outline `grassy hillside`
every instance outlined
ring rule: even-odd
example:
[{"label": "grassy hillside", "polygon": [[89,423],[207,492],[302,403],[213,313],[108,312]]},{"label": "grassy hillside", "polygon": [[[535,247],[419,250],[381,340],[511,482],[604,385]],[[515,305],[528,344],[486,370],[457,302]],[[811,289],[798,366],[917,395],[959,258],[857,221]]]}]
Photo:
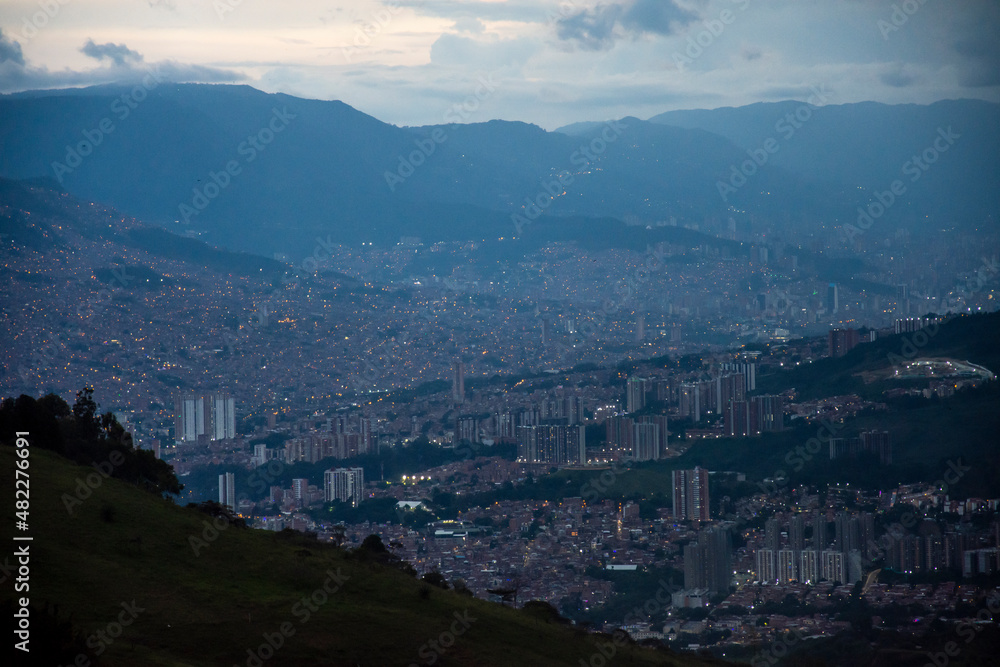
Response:
[{"label": "grassy hillside", "polygon": [[[343,551],[301,538],[232,527],[219,531],[216,538],[203,534],[208,515],[173,504],[116,479],[106,479],[69,515],[63,500],[88,475],[96,481],[94,469],[76,466],[53,453],[33,446],[30,459],[30,596],[32,605],[58,604],[57,615],[95,649],[102,647],[97,630],[113,632],[124,605],[143,609],[98,658],[99,665],[256,665],[247,655],[284,626],[288,635],[265,665],[398,665],[425,664],[452,665],[577,665],[599,653],[595,638],[532,615],[429,586],[400,571],[348,557]],[[623,645],[609,665],[698,665],[697,659]],[[5,489],[14,489],[14,448],[1,446],[0,457]],[[327,573],[335,573],[343,584],[311,612],[301,598],[338,585]],[[0,583],[0,606],[14,598],[12,577]],[[5,511],[2,521],[7,545],[14,530],[13,511]],[[33,611],[35,647],[39,646],[42,620],[38,611]],[[473,620],[467,630],[456,622],[456,614]],[[428,643],[439,640],[449,646],[435,653]],[[205,538],[196,556],[190,538]],[[462,630],[452,643],[448,634],[452,628]],[[62,663],[69,665],[75,650]]]}]

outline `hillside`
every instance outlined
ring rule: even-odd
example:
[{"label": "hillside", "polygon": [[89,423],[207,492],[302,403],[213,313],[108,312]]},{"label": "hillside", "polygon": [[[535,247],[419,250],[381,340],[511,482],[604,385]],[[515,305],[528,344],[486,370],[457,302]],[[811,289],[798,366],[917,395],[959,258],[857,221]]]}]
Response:
[{"label": "hillside", "polygon": [[[31,447],[30,592],[38,643],[42,635],[41,607],[56,604],[58,620],[70,623],[84,645],[91,636],[90,649],[107,648],[94,664],[192,666],[257,664],[247,655],[284,626],[286,637],[266,665],[396,665],[425,664],[456,665],[576,665],[598,654],[597,639],[533,615],[428,586],[399,571],[367,561],[348,558],[343,551],[304,538],[231,527],[221,530],[215,540],[206,530],[207,515],[175,505],[115,479],[104,480],[70,515],[62,502],[93,469],[77,467],[38,446]],[[697,660],[630,646],[619,648],[610,665],[700,665]],[[6,489],[13,488],[14,449],[3,445],[0,455]],[[128,611],[121,637],[106,644],[95,632],[108,629],[123,613],[123,603]],[[321,601],[322,585],[337,589],[328,573],[335,575],[340,587],[312,611],[300,602],[305,595]],[[3,584],[2,605],[14,597],[11,578]],[[4,513],[3,535],[14,533],[13,516]],[[441,639],[448,647],[435,654],[428,643]],[[460,631],[453,645],[447,635],[452,627]],[[204,538],[196,555],[190,540]],[[73,649],[57,658],[70,664]],[[469,620],[468,628],[455,624],[458,617]]]},{"label": "hillside", "polygon": [[[811,182],[822,181],[842,185],[846,192],[884,190],[895,177],[909,182],[912,175],[902,171],[910,161],[934,143],[939,129],[959,135],[954,144],[919,180],[919,186],[907,193],[904,205],[915,224],[926,214],[975,219],[989,216],[1000,204],[1000,193],[994,185],[1000,180],[1000,167],[995,158],[1000,150],[1000,133],[997,128],[998,105],[978,100],[946,100],[927,105],[888,105],[876,103],[840,104],[833,94],[817,94],[808,101],[816,105],[803,110],[803,102],[756,103],[744,107],[673,111],[650,118],[650,122],[682,128],[703,130],[729,139],[746,151],[757,149],[770,137],[780,145],[770,162]],[[953,198],[957,188],[970,195]]]},{"label": "hillside", "polygon": [[759,376],[757,386],[758,393],[779,393],[788,388],[795,388],[798,400],[809,400],[822,397],[855,393],[877,401],[886,389],[904,385],[886,380],[865,381],[875,372],[897,366],[910,359],[929,357],[952,358],[981,365],[996,373],[1000,370],[1000,351],[995,344],[1000,330],[1000,312],[953,317],[935,328],[931,327],[922,332],[885,336],[871,343],[859,345],[841,358],[825,358],[783,371]]},{"label": "hillside", "polygon": [[[971,231],[995,207],[996,137],[984,120],[996,106],[967,100],[931,107],[850,105],[822,107],[793,139],[782,136],[780,150],[761,166],[752,164],[753,183],[723,200],[718,188],[766,137],[756,137],[795,101],[762,110],[755,107],[709,113],[704,123],[699,113],[578,126],[571,134],[505,121],[403,128],[387,124],[341,103],[267,94],[246,86],[161,84],[130,109],[120,102],[131,91],[110,86],[0,96],[0,178],[54,178],[76,197],[103,202],[157,225],[199,232],[213,245],[263,254],[308,255],[319,238],[334,233],[345,243],[395,244],[402,235],[431,241],[509,238],[514,231],[512,213],[557,219],[575,216],[628,219],[644,225],[671,219],[721,232],[732,216],[743,231],[765,234],[760,217],[787,231],[813,230],[855,213],[859,187],[885,189],[911,153],[923,149],[941,123],[951,122],[962,135],[960,142],[921,182],[918,197],[893,210],[891,217],[912,217],[910,205],[948,214],[949,224]],[[832,179],[825,178],[829,147],[837,147]],[[844,177],[863,164],[863,180]],[[854,137],[867,126],[863,151]],[[884,135],[875,130],[888,126],[902,129]]]}]

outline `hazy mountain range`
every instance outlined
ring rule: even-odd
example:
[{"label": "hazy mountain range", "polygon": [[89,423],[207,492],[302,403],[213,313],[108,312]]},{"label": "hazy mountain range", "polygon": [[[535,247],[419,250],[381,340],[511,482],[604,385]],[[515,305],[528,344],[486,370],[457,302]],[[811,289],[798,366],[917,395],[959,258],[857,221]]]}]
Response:
[{"label": "hazy mountain range", "polygon": [[496,238],[530,234],[542,225],[581,216],[616,218],[637,225],[673,220],[678,225],[769,224],[779,232],[833,229],[858,217],[856,210],[898,179],[906,185],[884,220],[970,230],[982,225],[1000,204],[1000,105],[968,100],[938,102],[932,105],[824,104],[825,98],[704,111],[673,111],[651,119],[579,124],[551,132],[524,123],[500,121],[407,128],[385,124],[345,104],[266,94],[245,86],[159,84],[151,79],[144,88],[107,87],[22,93],[0,97],[0,176],[11,179],[52,178],[77,197],[106,203],[148,222],[197,235],[211,244],[263,254],[305,255],[330,234],[339,242],[395,243],[402,235],[432,240]]}]

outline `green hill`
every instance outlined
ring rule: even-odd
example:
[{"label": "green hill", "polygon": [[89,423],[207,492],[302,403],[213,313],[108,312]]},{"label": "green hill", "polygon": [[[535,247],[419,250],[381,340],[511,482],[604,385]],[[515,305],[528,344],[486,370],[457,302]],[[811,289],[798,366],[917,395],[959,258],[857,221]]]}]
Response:
[{"label": "green hill", "polygon": [[1000,372],[1000,348],[996,344],[1000,328],[1000,312],[958,316],[919,332],[886,336],[873,342],[859,345],[843,357],[822,359],[787,370],[758,376],[757,387],[758,393],[779,393],[789,388],[796,388],[798,400],[809,400],[824,397],[854,393],[878,401],[886,389],[903,386],[899,383],[887,380],[865,381],[864,375],[900,365],[908,360],[927,357],[951,358],[975,363],[984,366],[995,373]]},{"label": "green hill", "polygon": [[[572,665],[587,664],[611,638],[584,634],[541,615],[515,610],[429,586],[404,572],[300,536],[229,527],[212,532],[207,514],[175,504],[116,478],[103,479],[92,467],[77,466],[31,441],[29,531],[17,533],[30,536],[30,591],[33,659],[17,664],[37,664],[38,651],[64,645],[59,664],[71,665],[78,651],[89,646],[89,654],[75,664],[192,666],[213,665]],[[623,644],[615,649],[612,665],[699,665],[698,659]],[[0,461],[6,489],[14,489],[15,448],[0,445]],[[15,595],[13,572],[3,578],[0,602],[7,620]],[[94,489],[68,512],[65,501],[89,478]],[[15,527],[12,507],[3,517],[4,542],[10,546]],[[266,638],[281,647],[271,651]]]}]

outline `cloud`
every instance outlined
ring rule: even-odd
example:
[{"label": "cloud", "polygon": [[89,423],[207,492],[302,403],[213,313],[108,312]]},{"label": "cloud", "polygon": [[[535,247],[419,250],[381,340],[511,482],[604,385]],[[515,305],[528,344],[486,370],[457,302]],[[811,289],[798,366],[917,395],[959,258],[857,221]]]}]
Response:
[{"label": "cloud", "polygon": [[671,0],[635,0],[625,10],[622,20],[622,25],[627,29],[637,33],[653,33],[663,35],[672,34],[674,24],[681,23],[688,23],[697,18],[696,15],[678,6]]},{"label": "cloud", "polygon": [[627,36],[638,37],[645,34],[670,35],[679,24],[686,24],[698,17],[694,14],[676,5],[673,0],[628,0],[567,13],[556,21],[556,33],[560,40],[574,43],[584,50],[602,50],[612,47],[617,39]]},{"label": "cloud", "polygon": [[574,42],[581,48],[588,50],[603,50],[612,46],[615,40],[614,35],[617,26],[623,12],[622,5],[617,4],[599,6],[593,9],[584,9],[559,19],[556,24],[556,32],[560,40]]},{"label": "cloud", "polygon": [[22,51],[21,46],[18,42],[9,39],[3,35],[2,29],[0,29],[0,63],[12,62],[12,63],[23,66],[25,63]]},{"label": "cloud", "polygon": [[106,43],[101,45],[95,44],[92,39],[88,39],[86,43],[79,51],[92,58],[102,61],[106,59],[111,60],[115,65],[124,66],[128,63],[141,63],[143,60],[143,56],[137,52],[128,48],[123,44]]},{"label": "cloud", "polygon": [[480,34],[484,32],[485,28],[484,24],[477,18],[463,17],[458,19],[452,28],[459,32],[465,32],[475,34]]},{"label": "cloud", "polygon": [[79,51],[99,61],[109,61],[108,66],[85,70],[66,69],[54,71],[44,67],[33,66],[25,61],[19,43],[9,39],[0,32],[0,93],[37,89],[48,89],[108,84],[129,85],[140,83],[152,74],[161,82],[184,83],[235,83],[247,80],[247,76],[239,72],[202,65],[182,63],[170,60],[149,63],[145,61],[142,55],[122,44],[96,44],[89,39]]},{"label": "cloud", "polygon": [[997,42],[995,35],[980,35],[958,41],[955,45],[955,51],[965,59],[959,78],[962,85],[972,87],[988,87],[1000,85],[1000,46]]},{"label": "cloud", "polygon": [[430,53],[432,63],[439,65],[451,65],[474,69],[476,67],[492,69],[507,66],[518,66],[526,62],[537,49],[537,44],[527,39],[478,39],[454,34],[444,33],[432,45]]},{"label": "cloud", "polygon": [[[546,8],[536,0],[507,0],[503,2],[470,2],[466,0],[396,0],[395,4],[423,15],[456,19],[463,17],[487,21],[544,22],[546,15]],[[561,0],[569,5],[570,0]]]},{"label": "cloud", "polygon": [[880,73],[878,78],[885,85],[895,88],[902,88],[909,87],[918,81],[916,76],[907,71],[909,69],[900,64],[896,64],[892,70]]}]

